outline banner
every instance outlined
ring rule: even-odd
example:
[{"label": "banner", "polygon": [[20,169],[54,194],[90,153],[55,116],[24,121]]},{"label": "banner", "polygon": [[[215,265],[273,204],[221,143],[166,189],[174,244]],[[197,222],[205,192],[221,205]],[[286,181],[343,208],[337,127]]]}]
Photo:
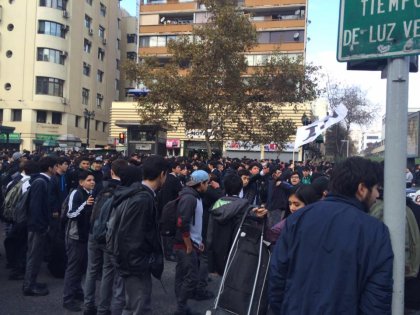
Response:
[{"label": "banner", "polygon": [[332,115],[328,115],[321,119],[310,124],[310,125],[299,127],[297,130],[295,142],[295,149],[303,145],[314,141],[320,134],[333,125],[343,120],[346,116],[348,111],[346,107],[342,104],[339,104],[333,111]]}]

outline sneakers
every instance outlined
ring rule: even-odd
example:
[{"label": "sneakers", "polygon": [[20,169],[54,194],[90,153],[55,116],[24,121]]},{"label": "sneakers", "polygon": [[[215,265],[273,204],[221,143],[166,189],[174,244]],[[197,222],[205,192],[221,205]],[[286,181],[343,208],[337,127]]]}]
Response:
[{"label": "sneakers", "polygon": [[73,300],[69,302],[63,303],[63,307],[67,310],[71,312],[81,312],[82,310],[78,302],[77,302]]},{"label": "sneakers", "polygon": [[191,299],[199,301],[208,300],[212,299],[216,296],[210,291],[206,290],[204,291],[197,291],[191,298]]},{"label": "sneakers", "polygon": [[49,294],[49,290],[45,287],[46,288],[37,287],[39,286],[35,286],[32,288],[28,288],[23,290],[23,294],[26,296],[45,296]]},{"label": "sneakers", "polygon": [[83,315],[96,315],[97,313],[97,308],[95,307],[89,307],[91,308],[86,308],[83,313]]}]

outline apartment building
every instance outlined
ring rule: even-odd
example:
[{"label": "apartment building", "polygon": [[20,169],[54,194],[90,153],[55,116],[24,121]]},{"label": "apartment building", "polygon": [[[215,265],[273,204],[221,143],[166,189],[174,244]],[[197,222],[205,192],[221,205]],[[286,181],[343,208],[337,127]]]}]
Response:
[{"label": "apartment building", "polygon": [[[120,99],[120,79],[122,19],[118,0],[37,0],[25,1],[5,0],[0,2],[0,121],[3,125],[16,128],[9,141],[15,143],[18,148],[31,150],[57,146],[57,140],[60,136],[72,134],[85,146],[105,146],[108,142],[110,108],[113,101]],[[0,146],[5,138],[0,136]]]},{"label": "apartment building", "polygon": [[[252,73],[253,67],[257,67],[263,64],[274,54],[278,55],[279,53],[292,58],[299,56],[305,57],[306,34],[307,0],[238,0],[238,7],[242,9],[244,14],[248,15],[257,30],[258,45],[249,51],[245,55],[249,68],[248,73]],[[146,56],[156,56],[163,66],[170,57],[167,50],[167,46],[170,41],[182,35],[190,35],[194,27],[207,22],[209,15],[205,7],[200,1],[182,0],[140,0],[139,21],[139,58]],[[185,130],[181,128],[175,131],[168,130],[168,152],[170,153],[186,155],[193,150],[205,150],[204,136],[192,130]],[[243,148],[236,143],[228,142],[224,144],[225,151],[241,151],[237,154],[251,154],[258,146],[250,148]],[[301,124],[300,119],[304,111],[308,112],[308,106],[304,106],[299,113],[289,108],[283,110],[284,115],[295,120],[297,125]],[[268,151],[277,149],[266,145],[263,150]],[[110,136],[115,137],[116,128]],[[117,106],[113,103],[113,108],[117,110]],[[235,152],[230,152],[231,156]]]}]

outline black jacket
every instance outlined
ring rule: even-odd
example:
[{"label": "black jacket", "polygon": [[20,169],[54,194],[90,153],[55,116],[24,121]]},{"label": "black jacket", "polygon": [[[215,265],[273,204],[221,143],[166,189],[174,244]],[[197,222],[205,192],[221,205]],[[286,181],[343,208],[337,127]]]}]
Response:
[{"label": "black jacket", "polygon": [[76,190],[71,193],[69,200],[69,208],[67,213],[67,217],[69,218],[67,225],[67,237],[82,242],[87,242],[89,234],[90,226],[90,219],[92,211],[93,205],[87,205],[87,199],[91,193],[88,192],[83,188],[80,185]]},{"label": "black jacket", "polygon": [[[119,186],[114,190],[114,208],[122,207],[117,211],[121,211],[122,215],[118,230],[118,240],[119,254],[116,258],[117,267],[123,277],[140,275],[145,272],[150,271],[156,276],[153,272],[153,268],[159,267],[163,272],[163,261],[160,260],[163,256],[162,246],[160,242],[160,236],[158,226],[156,205],[153,191],[141,183],[137,182],[128,187]],[[155,265],[156,259],[160,261],[160,266]],[[128,201],[124,202],[128,197]]]},{"label": "black jacket", "polygon": [[49,206],[49,179],[45,176],[41,174],[37,174],[32,176],[31,175],[30,183],[31,185],[29,195],[28,224],[28,231],[37,232],[43,233],[47,231],[52,217]]},{"label": "black jacket", "polygon": [[165,182],[158,195],[158,205],[159,217],[160,215],[162,210],[165,205],[169,202],[176,199],[177,198],[179,193],[182,189],[182,185],[180,179],[174,175],[170,173],[171,174],[168,174]]},{"label": "black jacket", "polygon": [[246,211],[250,210],[250,205],[248,200],[237,197],[221,197],[215,204],[210,212],[209,223],[207,237],[207,246],[209,261],[209,268],[210,272],[216,272],[221,275],[224,271],[226,262],[237,231],[239,227],[242,218]]},{"label": "black jacket", "polygon": [[51,177],[50,186],[50,192],[51,190],[50,199],[50,206],[51,212],[58,212],[58,214],[61,210],[62,205],[69,193],[69,182],[66,174],[62,174],[62,175],[57,174]]}]

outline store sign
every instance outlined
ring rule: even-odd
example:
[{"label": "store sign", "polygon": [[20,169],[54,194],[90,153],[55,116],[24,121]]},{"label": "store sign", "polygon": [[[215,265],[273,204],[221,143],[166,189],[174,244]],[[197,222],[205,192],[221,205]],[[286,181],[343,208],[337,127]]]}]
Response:
[{"label": "store sign", "polygon": [[[20,133],[10,133],[9,136],[9,143],[15,143],[13,144],[20,143],[21,139],[21,137]],[[7,135],[5,133],[1,133],[3,134],[0,134],[0,143],[7,143]]]},{"label": "store sign", "polygon": [[[247,142],[243,141],[238,141],[230,140],[226,142],[226,150],[233,151],[247,151],[260,152],[261,150],[261,146],[257,145],[250,141]],[[264,151],[267,152],[277,152],[278,148],[277,144],[272,143],[270,144],[265,144],[264,147]],[[291,143],[286,143],[285,148],[281,151],[284,152],[292,152],[293,150],[293,146],[295,146]]]},{"label": "store sign", "polygon": [[166,147],[167,149],[171,149],[180,148],[180,139],[167,139],[166,142]]},{"label": "store sign", "polygon": [[[205,132],[204,130],[194,129],[188,129],[190,130],[186,130],[185,133],[186,137],[190,139],[198,139],[205,140]],[[214,136],[211,130],[209,130],[210,134],[209,139],[212,140],[214,139]]]},{"label": "store sign", "polygon": [[135,147],[136,150],[147,151],[152,149],[152,144],[136,144]]}]

